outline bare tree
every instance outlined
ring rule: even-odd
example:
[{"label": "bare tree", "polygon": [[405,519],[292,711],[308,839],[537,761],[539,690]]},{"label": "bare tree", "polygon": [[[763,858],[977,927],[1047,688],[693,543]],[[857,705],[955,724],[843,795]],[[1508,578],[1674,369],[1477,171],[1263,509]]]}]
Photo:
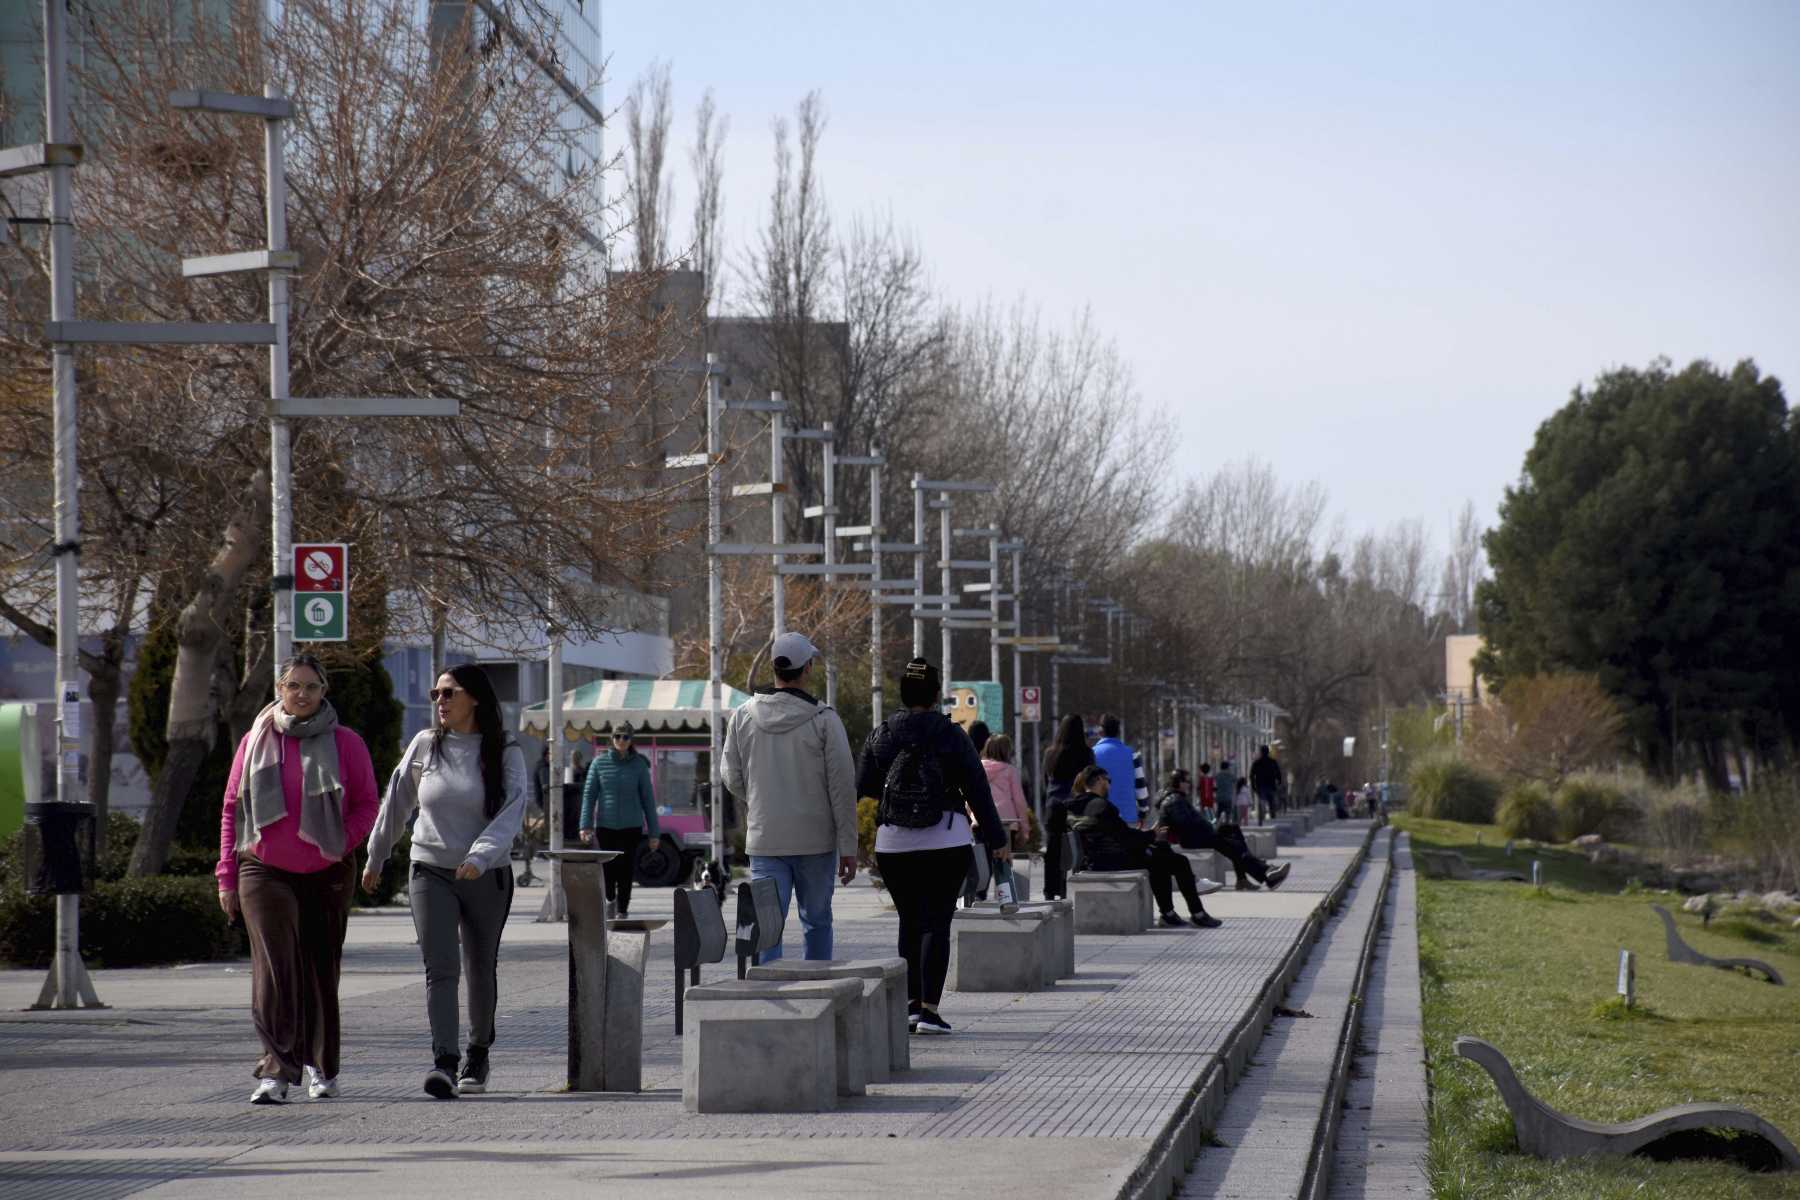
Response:
[{"label": "bare tree", "polygon": [[627,172],[635,253],[635,270],[651,273],[666,266],[669,258],[669,228],[674,205],[672,180],[663,175],[672,120],[671,69],[667,62],[655,62],[633,85],[624,104],[628,151]]},{"label": "bare tree", "polygon": [[1466,501],[1459,513],[1444,566],[1441,588],[1441,602],[1448,619],[1451,633],[1469,633],[1475,630],[1474,592],[1484,573],[1483,529],[1477,523],[1473,501]]},{"label": "bare tree", "polygon": [[724,304],[724,280],[719,276],[723,257],[723,181],[722,148],[729,131],[729,116],[718,114],[712,89],[707,89],[697,110],[695,140],[690,152],[696,191],[692,227],[692,265],[701,273],[703,282],[702,314]]}]

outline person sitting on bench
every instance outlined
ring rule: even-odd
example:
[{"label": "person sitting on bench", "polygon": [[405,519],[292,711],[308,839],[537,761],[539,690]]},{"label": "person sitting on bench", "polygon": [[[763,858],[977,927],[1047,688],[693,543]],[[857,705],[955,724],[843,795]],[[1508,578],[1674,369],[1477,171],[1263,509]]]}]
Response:
[{"label": "person sitting on bench", "polygon": [[1155,826],[1158,833],[1185,849],[1214,851],[1225,857],[1235,870],[1237,890],[1256,890],[1251,878],[1273,890],[1279,887],[1290,871],[1291,864],[1283,863],[1271,869],[1264,860],[1250,853],[1240,827],[1226,822],[1216,828],[1201,817],[1187,796],[1188,772],[1178,768],[1167,777],[1165,790],[1158,803]]},{"label": "person sitting on bench", "polygon": [[[1148,872],[1152,891],[1165,926],[1180,927],[1189,924],[1174,912],[1172,883],[1179,886],[1188,907],[1193,926],[1213,929],[1223,923],[1206,913],[1191,865],[1164,842],[1157,842],[1151,833],[1128,826],[1108,797],[1111,779],[1103,768],[1092,766],[1084,768],[1075,779],[1069,810],[1075,815],[1070,827],[1079,837],[1086,869],[1097,871],[1124,871],[1142,869]],[[1209,890],[1218,890],[1218,884],[1210,884]]]}]

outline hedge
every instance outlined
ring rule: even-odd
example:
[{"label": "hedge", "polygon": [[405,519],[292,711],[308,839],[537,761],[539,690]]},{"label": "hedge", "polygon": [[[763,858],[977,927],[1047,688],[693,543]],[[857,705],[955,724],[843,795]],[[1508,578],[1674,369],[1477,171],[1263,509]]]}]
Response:
[{"label": "hedge", "polygon": [[[82,955],[90,965],[109,968],[211,960],[242,956],[249,952],[242,932],[231,929],[218,903],[216,884],[212,878],[160,876],[97,882],[81,899],[80,942]],[[55,897],[28,896],[14,885],[0,891],[0,959],[16,968],[48,967],[54,951]]]}]

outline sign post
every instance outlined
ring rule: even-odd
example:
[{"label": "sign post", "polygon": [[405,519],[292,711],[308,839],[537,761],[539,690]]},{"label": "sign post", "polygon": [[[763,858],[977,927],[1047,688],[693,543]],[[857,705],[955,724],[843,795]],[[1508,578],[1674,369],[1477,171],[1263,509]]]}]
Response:
[{"label": "sign post", "polygon": [[1021,686],[1018,690],[1018,702],[1020,715],[1025,722],[1037,722],[1042,719],[1041,708],[1041,688],[1034,686]]},{"label": "sign post", "polygon": [[292,571],[295,592],[294,641],[337,642],[347,641],[348,562],[347,545],[343,543],[300,543],[293,546]]}]

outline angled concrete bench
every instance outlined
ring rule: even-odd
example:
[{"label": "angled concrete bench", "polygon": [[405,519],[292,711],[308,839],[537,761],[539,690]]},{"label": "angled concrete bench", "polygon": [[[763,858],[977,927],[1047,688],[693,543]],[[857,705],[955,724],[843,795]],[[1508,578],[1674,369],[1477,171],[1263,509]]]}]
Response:
[{"label": "angled concrete bench", "polygon": [[1012,911],[995,908],[967,908],[956,911],[952,922],[949,970],[946,985],[951,990],[963,992],[1035,992],[1054,983],[1061,950],[1055,940],[1053,915],[1045,908],[1008,906]]},{"label": "angled concrete bench", "polygon": [[834,1081],[838,1095],[864,1095],[868,1083],[869,1037],[879,1035],[885,1039],[887,1007],[881,981],[852,978],[807,981],[731,980],[689,988],[686,999],[690,1008],[708,1002],[739,1002],[756,999],[778,1002],[796,999],[827,999],[833,1003],[834,1039]]},{"label": "angled concrete bench", "polygon": [[1071,831],[1067,836],[1066,862],[1071,865],[1066,880],[1067,897],[1075,904],[1076,931],[1080,933],[1126,935],[1142,932],[1154,922],[1155,910],[1147,870],[1104,872],[1088,870],[1078,835]]},{"label": "angled concrete bench", "polygon": [[682,1042],[683,1104],[688,1112],[721,1113],[809,1112],[835,1109],[837,1101],[837,1042],[834,998],[760,997],[692,1001]]},{"label": "angled concrete bench", "polygon": [[1275,860],[1278,856],[1278,832],[1275,825],[1242,829],[1247,847],[1253,856],[1266,860]]},{"label": "angled concrete bench", "polygon": [[875,1056],[871,1055],[871,1082],[888,1082],[887,1072],[908,1069],[911,1065],[908,1021],[907,965],[902,957],[864,960],[783,960],[750,968],[748,979],[775,981],[806,981],[844,979],[876,980],[881,982],[886,1001],[887,1054],[880,1060],[886,1065],[874,1068]]},{"label": "angled concrete bench", "polygon": [[1651,905],[1665,926],[1668,959],[1672,962],[1714,967],[1725,970],[1744,970],[1762,973],[1771,984],[1784,985],[1784,979],[1774,967],[1760,960],[1748,958],[1716,958],[1705,954],[1688,945],[1682,937],[1671,913],[1661,905]]},{"label": "angled concrete bench", "polygon": [[1606,1124],[1567,1116],[1536,1098],[1518,1079],[1509,1061],[1496,1047],[1480,1039],[1463,1035],[1454,1040],[1455,1053],[1481,1066],[1494,1081],[1512,1117],[1518,1144],[1525,1152],[1551,1161],[1590,1154],[1628,1155],[1668,1135],[1699,1129],[1732,1129],[1763,1139],[1784,1161],[1788,1170],[1800,1169],[1800,1154],[1786,1137],[1770,1123],[1746,1109],[1702,1103],[1677,1105],[1629,1122]]},{"label": "angled concrete bench", "polygon": [[[1055,948],[1054,978],[1049,980],[1072,978],[1076,974],[1075,955],[1075,909],[1072,901],[1065,899],[1026,901],[1018,907],[1022,910],[1042,910],[1048,914],[1052,923],[1052,943]],[[973,908],[998,911],[1001,907],[997,901],[978,902]]]},{"label": "angled concrete bench", "polygon": [[747,967],[759,964],[761,955],[781,945],[783,937],[784,918],[775,881],[769,877],[740,883],[737,894],[737,919],[735,941],[738,979],[745,978]]},{"label": "angled concrete bench", "polygon": [[1172,850],[1187,859],[1203,894],[1208,894],[1207,882],[1219,884],[1233,874],[1230,861],[1222,854],[1212,849],[1187,849],[1171,845]]}]

